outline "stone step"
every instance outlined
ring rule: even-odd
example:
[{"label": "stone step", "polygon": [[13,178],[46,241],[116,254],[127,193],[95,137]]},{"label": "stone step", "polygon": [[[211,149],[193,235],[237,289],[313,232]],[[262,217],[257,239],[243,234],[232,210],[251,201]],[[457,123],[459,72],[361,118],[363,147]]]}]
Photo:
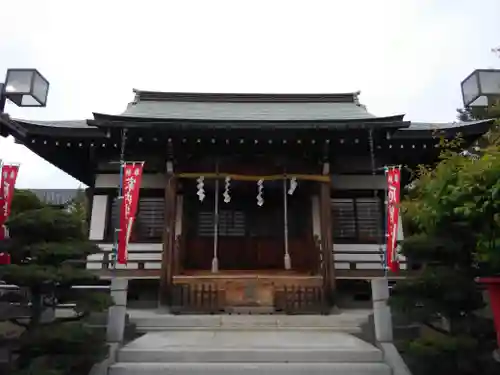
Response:
[{"label": "stone step", "polygon": [[[348,333],[358,335],[362,334],[362,330],[359,326],[351,325],[323,327],[274,327],[270,326],[268,327],[264,326],[258,327],[253,326],[249,327],[233,326],[225,326],[216,328],[221,331],[238,331],[242,329],[249,331],[263,332],[266,331],[278,331],[282,332],[291,331],[296,331],[311,332],[328,330],[334,332]],[[195,326],[191,327],[171,327],[167,329],[172,332],[179,331],[212,331],[217,327],[206,327]],[[136,330],[141,333],[165,332],[165,328],[161,326],[144,326],[136,326]]]},{"label": "stone step", "polygon": [[371,362],[382,362],[382,354],[378,351],[367,351],[363,352],[352,350],[299,349],[292,349],[284,350],[272,349],[192,349],[188,351],[184,349],[171,349],[167,351],[158,349],[144,350],[122,350],[118,356],[118,362],[125,363],[138,362],[163,363],[173,362],[182,363],[195,363],[199,362],[212,363],[236,363],[240,362],[247,363],[303,363],[320,362],[329,363],[352,362],[360,363]]},{"label": "stone step", "polygon": [[336,331],[351,332],[355,333],[359,332],[359,327],[368,320],[369,311],[364,311],[342,313],[334,315],[321,316],[319,315],[299,315],[295,316],[291,315],[174,315],[158,313],[154,311],[129,311],[131,321],[136,325],[138,330],[143,332],[154,331],[186,329],[195,330],[218,329],[226,330],[239,329],[253,330],[274,329],[300,329],[304,330],[311,329],[327,329]]},{"label": "stone step", "polygon": [[354,362],[358,363],[367,362],[383,362],[382,352],[377,348],[349,334],[337,332],[263,331],[222,331],[175,331],[148,333],[128,344],[118,352],[118,362],[193,363],[197,362],[214,363],[232,363],[239,362],[246,363],[325,362]]},{"label": "stone step", "polygon": [[273,374],[280,375],[386,375],[391,375],[391,369],[385,363],[117,363],[110,368],[109,375],[222,375],[269,375]]}]

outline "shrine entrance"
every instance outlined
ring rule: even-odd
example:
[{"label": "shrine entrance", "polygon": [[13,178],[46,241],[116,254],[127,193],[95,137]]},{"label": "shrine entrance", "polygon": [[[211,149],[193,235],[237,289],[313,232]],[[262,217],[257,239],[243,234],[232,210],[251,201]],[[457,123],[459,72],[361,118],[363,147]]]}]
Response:
[{"label": "shrine entrance", "polygon": [[311,200],[312,188],[319,185],[314,181],[301,181],[298,189],[296,182],[284,176],[275,175],[264,179],[242,176],[230,181],[230,187],[226,178],[186,179],[182,184],[183,200],[181,253],[179,272],[173,276],[174,292],[173,305],[187,312],[203,310],[207,307],[211,313],[241,311],[248,308],[251,313],[307,309],[317,310],[323,307],[323,278],[320,272],[320,251],[313,236]]},{"label": "shrine entrance", "polygon": [[[311,221],[310,200],[304,191],[301,195],[298,191],[287,199],[287,207],[285,211],[283,195],[283,181],[277,180],[265,182],[265,189],[262,194],[263,204],[259,206],[257,200],[257,187],[255,183],[244,181],[236,181],[232,183],[229,203],[224,201],[222,188],[219,192],[219,202],[216,202],[214,182],[210,181],[206,184],[205,191],[206,196],[201,202],[196,194],[184,194],[183,225],[185,232],[185,247],[182,268],[187,271],[211,271],[214,256],[218,262],[217,272],[234,271],[285,271],[285,255],[287,246],[291,261],[291,270],[311,273],[317,262],[317,257],[314,257]],[[285,223],[285,212],[287,216],[287,223]],[[287,239],[285,232],[285,224],[287,229]],[[218,206],[216,215],[216,203]]]}]

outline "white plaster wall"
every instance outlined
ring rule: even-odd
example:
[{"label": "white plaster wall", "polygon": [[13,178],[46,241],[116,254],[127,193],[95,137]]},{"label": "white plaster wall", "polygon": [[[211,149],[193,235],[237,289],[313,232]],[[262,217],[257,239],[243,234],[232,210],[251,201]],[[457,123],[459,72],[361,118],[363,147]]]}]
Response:
[{"label": "white plaster wall", "polygon": [[103,240],[106,222],[106,218],[108,202],[108,195],[94,195],[93,198],[91,216],[89,234],[89,240]]},{"label": "white plaster wall", "polygon": [[[165,188],[165,175],[161,173],[156,174],[144,174],[142,177],[141,188],[157,188],[161,189]],[[95,181],[95,188],[118,188],[120,179],[118,174],[97,174]]]},{"label": "white plaster wall", "polygon": [[333,174],[332,177],[332,186],[334,190],[340,190],[373,189],[382,190],[386,188],[386,180],[385,175],[337,175]]}]

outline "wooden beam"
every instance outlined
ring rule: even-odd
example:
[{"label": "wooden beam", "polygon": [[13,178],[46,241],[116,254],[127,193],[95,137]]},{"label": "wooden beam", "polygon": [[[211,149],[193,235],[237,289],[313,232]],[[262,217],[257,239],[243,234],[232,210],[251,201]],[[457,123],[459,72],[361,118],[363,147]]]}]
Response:
[{"label": "wooden beam", "polygon": [[165,194],[165,208],[164,221],[165,219],[163,238],[163,247],[160,278],[160,295],[159,297],[160,305],[167,306],[170,302],[170,298],[173,274],[176,260],[174,258],[175,234],[176,200],[177,182],[173,170],[172,162],[167,162]]},{"label": "wooden beam", "polygon": [[[333,251],[332,228],[330,195],[331,187],[330,177],[327,182],[322,182],[320,186],[320,217],[321,239],[323,258],[323,264],[324,270],[323,274],[324,280],[325,295],[328,303],[333,304],[333,293],[335,289],[335,273]],[[324,163],[323,168],[323,175],[328,176],[330,175],[329,163]]]}]

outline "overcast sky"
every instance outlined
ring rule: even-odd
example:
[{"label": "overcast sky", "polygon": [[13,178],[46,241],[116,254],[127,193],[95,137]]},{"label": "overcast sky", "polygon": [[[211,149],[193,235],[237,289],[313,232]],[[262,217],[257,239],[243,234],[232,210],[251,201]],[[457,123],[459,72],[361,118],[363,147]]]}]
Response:
[{"label": "overcast sky", "polygon": [[[132,98],[132,88],[167,91],[236,92],[330,93],[361,90],[361,101],[376,115],[406,114],[406,119],[417,121],[455,121],[455,109],[461,106],[460,81],[475,68],[500,67],[500,61],[490,50],[500,44],[500,0],[325,0],[264,0],[134,1],[122,0],[78,1],[0,0],[0,78],[8,67],[37,67],[51,83],[48,105],[45,109],[21,109],[8,102],[6,110],[12,117],[43,120],[82,119],[91,117],[92,111],[114,114],[121,113]],[[0,160],[21,163],[18,188],[76,188],[79,183],[11,139],[0,139]]]}]

